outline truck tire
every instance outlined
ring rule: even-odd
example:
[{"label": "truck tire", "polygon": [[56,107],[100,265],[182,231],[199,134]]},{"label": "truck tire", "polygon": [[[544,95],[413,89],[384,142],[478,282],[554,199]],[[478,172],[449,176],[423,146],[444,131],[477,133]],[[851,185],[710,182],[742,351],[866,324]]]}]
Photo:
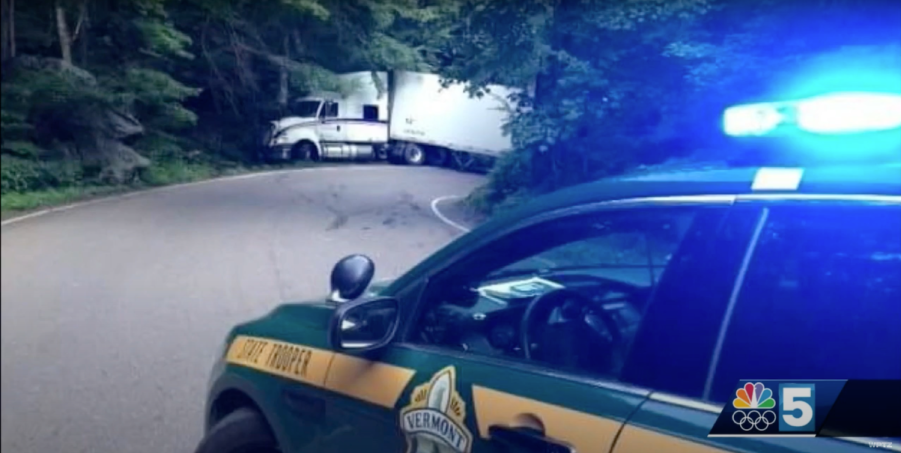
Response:
[{"label": "truck tire", "polygon": [[204,437],[194,453],[279,453],[278,443],[263,416],[255,410],[248,408],[240,408],[220,420]]},{"label": "truck tire", "polygon": [[403,155],[404,161],[407,165],[420,166],[426,164],[426,154],[424,150],[416,144],[408,143],[404,145],[403,151]]},{"label": "truck tire", "polygon": [[319,161],[319,153],[314,143],[308,140],[303,140],[294,145],[291,150],[291,161],[300,161],[309,159],[315,161]]},{"label": "truck tire", "polygon": [[380,145],[375,148],[374,156],[374,160],[381,161],[389,160],[390,156],[389,150],[387,145]]}]

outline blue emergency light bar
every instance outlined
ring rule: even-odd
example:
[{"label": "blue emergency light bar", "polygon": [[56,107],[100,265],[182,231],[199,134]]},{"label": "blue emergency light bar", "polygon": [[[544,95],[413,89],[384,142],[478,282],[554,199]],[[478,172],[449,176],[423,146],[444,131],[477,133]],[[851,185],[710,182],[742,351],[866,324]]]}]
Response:
[{"label": "blue emergency light bar", "polygon": [[796,130],[814,134],[835,135],[901,129],[901,93],[838,92],[794,101],[760,103],[734,106],[725,110],[723,120],[724,133],[731,136],[765,136],[780,130]]}]

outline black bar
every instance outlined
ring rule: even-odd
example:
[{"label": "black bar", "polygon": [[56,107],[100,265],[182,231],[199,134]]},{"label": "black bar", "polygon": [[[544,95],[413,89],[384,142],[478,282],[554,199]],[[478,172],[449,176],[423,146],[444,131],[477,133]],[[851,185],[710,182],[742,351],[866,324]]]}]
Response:
[{"label": "black bar", "polygon": [[849,380],[845,384],[831,408],[818,433],[818,437],[901,437],[901,416],[898,411],[901,407],[901,380]]}]

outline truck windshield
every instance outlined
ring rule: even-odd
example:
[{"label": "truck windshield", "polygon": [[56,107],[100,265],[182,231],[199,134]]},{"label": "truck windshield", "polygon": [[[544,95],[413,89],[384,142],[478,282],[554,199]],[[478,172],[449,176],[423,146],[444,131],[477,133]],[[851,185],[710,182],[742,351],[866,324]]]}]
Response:
[{"label": "truck windshield", "polygon": [[309,118],[317,116],[321,102],[318,100],[301,100],[293,103],[291,109],[291,115],[299,117],[305,117]]}]

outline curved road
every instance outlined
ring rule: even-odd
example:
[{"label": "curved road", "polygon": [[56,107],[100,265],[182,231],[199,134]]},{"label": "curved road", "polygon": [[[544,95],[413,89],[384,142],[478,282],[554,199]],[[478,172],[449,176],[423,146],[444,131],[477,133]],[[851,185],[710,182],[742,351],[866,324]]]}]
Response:
[{"label": "curved road", "polygon": [[482,177],[437,169],[366,165],[322,168],[270,174],[170,188],[92,204],[3,226],[2,231],[2,431],[2,451],[21,453],[130,453],[191,452],[201,433],[205,382],[215,353],[230,325],[265,313],[281,301],[305,300],[326,294],[331,265],[342,256],[357,252],[367,253],[377,263],[376,279],[394,277],[461,233],[434,216],[430,203],[440,196],[466,194],[480,183]]}]

